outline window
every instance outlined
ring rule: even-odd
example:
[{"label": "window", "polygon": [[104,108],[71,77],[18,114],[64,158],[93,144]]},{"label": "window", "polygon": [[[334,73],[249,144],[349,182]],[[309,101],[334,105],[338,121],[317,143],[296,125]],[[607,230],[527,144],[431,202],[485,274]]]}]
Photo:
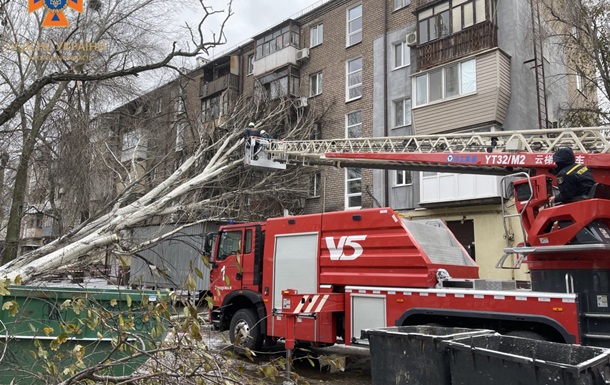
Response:
[{"label": "window", "polygon": [[457,96],[470,94],[476,92],[476,63],[474,59],[466,61],[441,68],[416,77],[414,82],[415,92],[415,105],[418,106],[445,99]]},{"label": "window", "polygon": [[160,114],[162,111],[163,102],[162,98],[160,98],[156,100],[155,107],[155,112],[158,114]]},{"label": "window", "polygon": [[358,43],[362,41],[362,4],[347,10],[347,45],[348,47]]},{"label": "window", "polygon": [[249,229],[245,231],[244,248],[244,254],[250,254],[252,251],[252,245],[253,231]]},{"label": "window", "polygon": [[230,232],[225,232],[221,233],[220,240],[217,257],[218,261],[224,260],[231,255],[236,255],[240,250],[240,246],[242,235],[241,231],[232,231]]},{"label": "window", "polygon": [[578,72],[576,75],[576,87],[578,91],[583,91],[585,82],[586,81],[585,77],[582,73]]},{"label": "window", "polygon": [[356,111],[346,115],[346,134],[347,138],[358,138],[362,137],[362,115],[360,111]]},{"label": "window", "polygon": [[394,0],[394,10],[396,10],[405,7],[410,4],[410,0]]},{"label": "window", "polygon": [[321,123],[317,122],[315,123],[314,124],[311,133],[309,137],[310,140],[320,140],[322,136],[321,135]]},{"label": "window", "polygon": [[320,24],[315,26],[310,29],[310,47],[314,47],[323,43],[323,24]]},{"label": "window", "polygon": [[394,128],[398,128],[398,127],[410,125],[412,124],[411,115],[411,99],[403,99],[401,100],[394,101]]},{"label": "window", "polygon": [[395,173],[395,180],[394,186],[399,187],[397,186],[402,186],[411,185],[412,183],[412,175],[410,171],[404,170],[396,170]]},{"label": "window", "polygon": [[321,72],[310,75],[310,96],[314,96],[322,94],[322,83],[323,77]]},{"label": "window", "polygon": [[299,70],[293,67],[289,67],[289,68],[273,73],[257,79],[255,92],[265,92],[271,100],[290,95],[298,96],[298,94],[300,87],[300,75]]},{"label": "window", "polygon": [[176,138],[175,151],[182,151],[184,147],[185,126],[184,122],[179,122],[176,126]]},{"label": "window", "polygon": [[450,9],[450,2],[444,2],[418,13],[418,26],[419,40],[420,44],[447,36],[451,33],[457,33],[476,24],[487,20],[486,15],[485,0],[452,0]]},{"label": "window", "polygon": [[362,58],[358,58],[347,62],[347,101],[353,100],[358,98],[362,96]]},{"label": "window", "polygon": [[445,2],[421,12],[418,15],[418,35],[419,43],[421,44],[447,36],[450,34],[449,12],[449,3]]},{"label": "window", "polygon": [[398,43],[393,46],[394,58],[394,69],[410,65],[410,49],[406,42],[402,41],[402,42]]},{"label": "window", "polygon": [[486,19],[485,0],[472,0],[468,1],[464,0],[454,0],[452,4],[452,32],[456,33],[475,24],[485,21]]},{"label": "window", "polygon": [[310,179],[309,196],[311,198],[320,197],[321,193],[321,173],[315,173],[310,175]]},{"label": "window", "polygon": [[135,159],[144,159],[147,154],[147,140],[142,131],[137,129],[136,130],[125,132],[122,137],[122,143],[121,160],[122,162]]},{"label": "window", "polygon": [[249,55],[248,58],[248,74],[252,74],[254,71],[254,55]]},{"label": "window", "polygon": [[362,198],[362,193],[361,180],[362,182],[361,169],[359,168],[346,168],[346,178],[345,195],[346,209],[357,209],[361,208],[362,204],[361,200]]},{"label": "window", "polygon": [[[353,209],[361,207],[362,188],[361,187],[361,168],[346,168],[345,203],[346,209]],[[360,111],[356,111],[346,115],[346,134],[347,138],[357,138],[362,137],[362,115]]]}]

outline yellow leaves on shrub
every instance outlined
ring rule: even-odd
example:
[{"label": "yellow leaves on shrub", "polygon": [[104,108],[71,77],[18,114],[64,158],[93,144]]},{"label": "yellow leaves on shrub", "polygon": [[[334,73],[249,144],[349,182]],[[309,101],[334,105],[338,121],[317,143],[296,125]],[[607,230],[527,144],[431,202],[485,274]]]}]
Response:
[{"label": "yellow leaves on shrub", "polygon": [[62,344],[66,342],[68,338],[68,334],[64,332],[57,336],[50,344],[50,346],[51,350],[56,351],[59,349]]},{"label": "yellow leaves on shrub", "polygon": [[71,356],[76,360],[79,367],[83,367],[84,365],[83,359],[85,356],[85,348],[81,345],[79,344],[75,346],[71,352]]},{"label": "yellow leaves on shrub", "polygon": [[43,329],[46,336],[48,336],[52,333],[54,332],[54,328],[50,327],[46,327]]},{"label": "yellow leaves on shrub", "polygon": [[10,292],[7,287],[10,283],[10,281],[8,280],[2,280],[4,281],[0,281],[0,296],[5,296],[10,295]]},{"label": "yellow leaves on shrub", "polygon": [[5,302],[2,306],[2,310],[8,310],[9,314],[11,317],[15,317],[17,315],[19,306],[17,302],[15,301],[7,301],[9,302]]}]

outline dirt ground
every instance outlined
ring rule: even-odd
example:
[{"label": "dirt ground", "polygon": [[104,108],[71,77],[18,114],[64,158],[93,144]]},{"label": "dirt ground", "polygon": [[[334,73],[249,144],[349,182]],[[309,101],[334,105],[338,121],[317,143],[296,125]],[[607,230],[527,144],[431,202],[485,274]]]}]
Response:
[{"label": "dirt ground", "polygon": [[[371,363],[369,349],[365,347],[336,345],[331,347],[312,349],[308,351],[295,352],[293,370],[298,375],[296,383],[313,385],[317,384],[350,385],[371,385]],[[235,357],[235,365],[255,374],[260,372],[260,367],[271,362],[277,362],[282,360],[286,353],[282,344],[278,345],[264,352],[259,353],[253,361],[245,357]],[[212,351],[228,351],[232,348],[228,345],[228,334],[210,330],[205,333],[205,341]],[[274,381],[261,375],[261,381],[265,384],[284,384],[286,371],[282,368]]]}]

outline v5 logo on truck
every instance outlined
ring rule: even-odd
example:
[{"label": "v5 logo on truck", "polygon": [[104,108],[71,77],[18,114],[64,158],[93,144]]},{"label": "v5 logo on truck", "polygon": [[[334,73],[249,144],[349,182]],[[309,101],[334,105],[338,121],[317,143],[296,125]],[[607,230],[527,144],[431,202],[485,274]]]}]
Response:
[{"label": "v5 logo on truck", "polygon": [[[331,260],[354,260],[361,256],[363,252],[363,248],[358,241],[364,241],[368,235],[353,235],[351,236],[340,236],[338,244],[335,245],[334,237],[325,237],[326,245],[329,250]],[[344,251],[344,247],[349,247],[353,249],[353,253],[351,255],[347,255]]]}]

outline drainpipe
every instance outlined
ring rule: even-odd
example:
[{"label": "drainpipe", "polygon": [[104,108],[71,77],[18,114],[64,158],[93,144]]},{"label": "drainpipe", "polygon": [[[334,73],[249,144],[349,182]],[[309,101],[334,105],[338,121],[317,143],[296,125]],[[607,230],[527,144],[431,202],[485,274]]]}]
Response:
[{"label": "drainpipe", "polygon": [[[387,54],[387,44],[388,40],[387,36],[388,30],[388,1],[384,1],[384,13],[383,56],[383,96],[383,114],[384,136],[388,136],[389,132],[388,127],[388,74],[387,63],[388,65]],[[384,206],[389,206],[389,170],[384,170]]]}]

